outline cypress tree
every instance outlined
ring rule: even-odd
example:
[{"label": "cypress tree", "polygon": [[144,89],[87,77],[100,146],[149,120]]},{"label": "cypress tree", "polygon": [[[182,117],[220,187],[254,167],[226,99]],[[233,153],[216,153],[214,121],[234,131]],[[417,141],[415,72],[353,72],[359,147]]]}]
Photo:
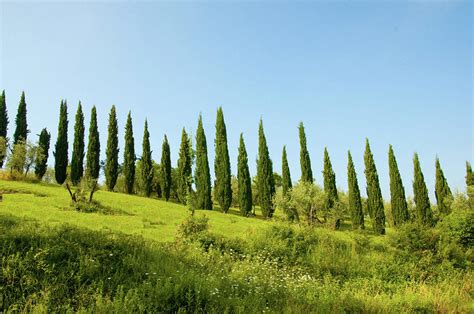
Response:
[{"label": "cypress tree", "polygon": [[152,191],[153,173],[152,155],[149,138],[150,136],[148,129],[148,124],[146,119],[145,121],[143,138],[142,145],[141,168],[140,166],[141,173],[142,185],[145,196],[149,197]]},{"label": "cypress tree", "polygon": [[[2,94],[0,97],[0,137],[2,137],[6,140],[7,136],[8,124],[9,120],[8,119],[8,114],[6,105],[6,101],[5,90],[3,90]],[[4,163],[5,156],[0,156],[0,168],[2,168]]]},{"label": "cypress tree", "polygon": [[134,144],[133,129],[131,113],[130,111],[128,114],[125,131],[125,141],[124,154],[123,173],[125,181],[124,188],[124,192],[128,194],[132,194],[135,180],[135,160],[136,160]]},{"label": "cypress tree", "polygon": [[267,144],[266,139],[264,132],[263,126],[263,122],[264,121],[260,120],[259,127],[259,144],[258,149],[257,172],[257,185],[260,204],[262,215],[267,218],[272,217],[274,210],[272,201],[275,190],[275,186],[273,174],[273,168],[272,161],[270,158]]},{"label": "cypress tree", "polygon": [[391,199],[391,208],[393,219],[394,226],[398,226],[409,220],[409,216],[407,203],[405,195],[405,191],[399,171],[397,163],[392,146],[390,144],[389,149],[388,157],[389,163],[390,187]]},{"label": "cypress tree", "polygon": [[[17,113],[15,121],[16,123],[16,128],[14,134],[14,140],[13,145],[17,144],[20,140],[24,141],[26,144],[27,138],[28,129],[27,122],[27,111],[25,98],[25,94],[26,93],[22,92],[21,99],[19,104]],[[3,95],[2,98],[3,100]]]},{"label": "cypress tree", "polygon": [[286,146],[283,147],[282,158],[282,191],[285,196],[292,187],[292,184],[290,171],[287,158]]},{"label": "cypress tree", "polygon": [[115,106],[113,105],[111,109],[109,114],[108,127],[108,135],[106,153],[105,175],[107,188],[109,191],[113,191],[118,177],[118,157],[119,151],[118,144],[118,126]]},{"label": "cypress tree", "polygon": [[329,155],[326,147],[324,153],[324,166],[323,170],[324,186],[324,190],[326,194],[326,208],[329,209],[334,207],[336,201],[338,201],[338,195],[337,191],[335,174],[333,170]]},{"label": "cypress tree", "polygon": [[56,141],[54,154],[55,160],[55,178],[58,184],[63,184],[67,177],[68,155],[68,131],[67,108],[67,102],[62,100],[60,106],[60,111],[59,120],[57,141]]},{"label": "cypress tree", "polygon": [[415,153],[413,161],[414,163],[414,180],[413,182],[414,200],[416,208],[416,217],[419,223],[426,225],[432,225],[432,214],[428,195],[428,191],[425,183],[423,174],[420,165],[419,159],[417,153]]},{"label": "cypress tree", "polygon": [[471,165],[467,160],[466,163],[466,184],[468,187],[473,186],[474,186],[474,173],[472,169]]},{"label": "cypress tree", "polygon": [[239,207],[241,212],[243,216],[249,216],[251,212],[252,208],[252,196],[251,179],[248,164],[248,158],[243,136],[242,132],[240,135],[239,153],[238,156],[238,172],[237,176],[238,180],[238,191]]},{"label": "cypress tree", "polygon": [[373,227],[375,232],[379,234],[385,234],[385,216],[382,196],[377,171],[372,152],[371,151],[368,139],[366,139],[366,145],[364,157],[365,169],[365,173],[367,185],[367,200],[368,210],[373,222]]},{"label": "cypress tree", "polygon": [[86,159],[86,173],[89,178],[94,179],[98,179],[100,171],[100,143],[98,127],[97,122],[97,115],[96,108],[97,107],[93,106],[91,112],[91,118],[89,130],[89,135],[87,152]]},{"label": "cypress tree", "polygon": [[192,160],[190,140],[184,128],[183,127],[182,132],[181,141],[179,153],[178,166],[178,180],[177,185],[178,199],[182,204],[186,204],[187,196],[191,189],[192,178]]},{"label": "cypress tree", "polygon": [[358,184],[357,175],[353,161],[350,151],[348,151],[348,195],[349,209],[354,230],[358,228],[364,229],[364,216],[363,212],[359,186]]},{"label": "cypress tree", "polygon": [[167,137],[165,134],[164,139],[162,146],[161,166],[162,178],[162,193],[166,201],[168,201],[170,197],[171,188],[172,182],[172,178],[171,169],[172,171],[171,163],[170,148]]},{"label": "cypress tree", "polygon": [[443,214],[449,214],[451,210],[449,206],[446,202],[448,199],[452,199],[452,193],[440,165],[439,158],[436,158],[436,173],[435,194],[436,198],[439,212]]},{"label": "cypress tree", "polygon": [[72,156],[71,163],[71,180],[73,185],[77,185],[80,181],[83,175],[84,167],[84,134],[85,130],[84,121],[84,115],[83,115],[81,102],[79,102],[75,118],[74,135],[74,140]]},{"label": "cypress tree", "polygon": [[202,123],[202,117],[200,114],[198,122],[198,126],[196,136],[196,162],[195,177],[197,208],[202,209],[212,210],[211,187],[210,172],[208,160],[206,138]]},{"label": "cypress tree", "polygon": [[232,202],[231,173],[230,161],[228,149],[226,127],[222,107],[219,107],[217,111],[216,126],[215,151],[215,158],[214,163],[216,183],[215,184],[215,195],[218,203],[222,211],[226,214],[229,209]]},{"label": "cypress tree", "polygon": [[309,153],[307,149],[307,144],[304,126],[302,121],[301,123],[300,121],[299,128],[300,150],[300,154],[301,176],[301,181],[306,182],[312,183],[313,181],[313,175],[311,167],[311,163]]},{"label": "cypress tree", "polygon": [[35,173],[36,177],[40,180],[42,179],[47,169],[47,163],[49,155],[50,141],[51,136],[45,127],[41,132],[39,136],[38,149],[35,162]]}]

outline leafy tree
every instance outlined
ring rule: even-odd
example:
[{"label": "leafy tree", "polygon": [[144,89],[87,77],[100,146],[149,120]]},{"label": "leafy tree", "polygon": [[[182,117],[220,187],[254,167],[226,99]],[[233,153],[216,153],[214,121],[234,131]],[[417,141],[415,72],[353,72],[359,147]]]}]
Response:
[{"label": "leafy tree", "polygon": [[364,157],[365,169],[365,173],[367,185],[367,201],[368,211],[371,218],[372,218],[374,231],[379,234],[385,234],[385,216],[382,196],[377,171],[372,152],[371,151],[368,139],[366,139],[366,145]]},{"label": "leafy tree", "polygon": [[307,149],[307,144],[304,126],[302,121],[301,123],[300,121],[299,128],[300,150],[300,154],[301,176],[301,180],[304,182],[313,182],[313,175],[311,167],[311,163],[309,153]]},{"label": "leafy tree", "polygon": [[68,156],[68,131],[67,106],[67,102],[62,100],[60,106],[60,110],[58,130],[58,135],[55,147],[54,155],[55,159],[55,178],[58,184],[63,184],[67,178]]},{"label": "leafy tree", "polygon": [[248,164],[248,158],[243,136],[242,132],[240,135],[239,153],[238,156],[238,173],[237,177],[238,181],[238,195],[239,207],[241,212],[243,216],[249,216],[251,212],[252,208],[252,194],[251,179]]},{"label": "leafy tree", "polygon": [[[25,94],[26,93],[22,92],[21,99],[19,104],[17,113],[15,121],[16,123],[16,128],[14,134],[14,140],[13,144],[17,144],[18,142],[22,140],[26,143],[27,139],[28,130],[27,121],[27,111],[25,98]],[[2,100],[4,99],[3,93],[2,95]]]},{"label": "leafy tree", "polygon": [[39,136],[38,150],[37,152],[35,164],[35,174],[38,179],[41,180],[46,172],[47,168],[47,163],[49,155],[50,142],[51,136],[45,127],[41,132]]},{"label": "leafy tree", "polygon": [[8,123],[9,122],[7,109],[6,102],[5,90],[3,90],[2,94],[0,97],[0,138],[3,138],[1,147],[2,151],[1,153],[0,151],[0,168],[4,167],[3,166],[6,155],[6,147],[7,137]]},{"label": "leafy tree", "polygon": [[142,144],[141,169],[141,174],[143,193],[144,191],[145,196],[149,197],[151,195],[153,179],[153,174],[152,155],[149,138],[150,136],[148,129],[148,125],[147,120],[145,120],[144,129],[143,139]]},{"label": "leafy tree", "polygon": [[208,160],[207,147],[206,138],[202,122],[202,117],[200,114],[198,122],[198,126],[196,136],[196,165],[195,174],[196,196],[196,204],[197,208],[202,209],[212,210],[211,187],[210,172]]},{"label": "leafy tree", "polygon": [[451,211],[450,204],[453,200],[453,196],[443,172],[440,165],[439,158],[436,158],[436,176],[435,191],[435,195],[437,200],[438,208],[439,212],[443,214],[449,214]]},{"label": "leafy tree", "polygon": [[216,183],[215,184],[215,193],[216,199],[222,211],[226,214],[229,209],[232,201],[231,172],[230,161],[228,149],[226,127],[222,107],[219,107],[217,112],[216,125],[215,152],[215,158],[214,163]]},{"label": "leafy tree", "polygon": [[13,149],[7,161],[7,166],[12,174],[15,171],[21,174],[24,172],[24,168],[26,163],[27,153],[27,146],[26,142],[22,139],[20,139],[17,143],[13,145]]},{"label": "leafy tree", "polygon": [[389,163],[390,187],[391,199],[391,209],[393,218],[393,222],[395,226],[399,226],[409,220],[409,216],[408,207],[405,195],[405,191],[399,171],[397,163],[392,146],[390,144],[389,149],[388,157]]},{"label": "leafy tree", "polygon": [[353,227],[355,229],[359,228],[364,230],[364,217],[361,200],[360,191],[357,178],[357,173],[356,173],[352,157],[350,151],[348,151],[348,195],[349,209],[351,216]]},{"label": "leafy tree", "polygon": [[24,167],[24,175],[26,178],[31,168],[34,167],[36,159],[38,158],[40,159],[44,158],[39,154],[38,150],[38,146],[30,142],[26,142],[26,155]]},{"label": "leafy tree", "polygon": [[261,210],[264,217],[268,218],[272,217],[274,211],[273,204],[272,200],[275,193],[275,186],[273,174],[273,168],[272,161],[270,158],[267,144],[264,132],[262,119],[260,120],[259,127],[259,145],[258,149],[257,172],[257,182],[258,194]]},{"label": "leafy tree", "polygon": [[3,163],[7,155],[8,146],[7,139],[4,137],[0,137],[0,161],[2,162],[1,166],[3,166]]},{"label": "leafy tree", "polygon": [[338,200],[338,195],[337,191],[335,174],[333,170],[329,155],[326,147],[324,153],[324,167],[323,171],[324,185],[324,190],[327,196],[326,203],[326,208],[329,209],[333,208],[335,204]]},{"label": "leafy tree", "polygon": [[98,128],[97,121],[97,115],[96,108],[97,107],[93,106],[91,112],[91,118],[89,130],[89,135],[87,152],[86,159],[86,173],[89,179],[93,180],[99,178],[100,170],[100,141]]},{"label": "leafy tree", "polygon": [[125,145],[124,154],[123,173],[125,181],[124,188],[124,192],[128,194],[132,194],[135,180],[135,164],[136,158],[134,145],[133,128],[131,113],[130,111],[128,114],[125,131]]},{"label": "leafy tree", "polygon": [[416,218],[418,222],[424,225],[430,225],[433,223],[432,219],[432,215],[430,203],[428,195],[428,191],[425,183],[423,174],[420,165],[419,159],[417,153],[415,153],[413,161],[414,163],[414,180],[413,182],[414,200],[416,208]]},{"label": "leafy tree", "polygon": [[106,153],[105,176],[107,189],[112,192],[117,182],[119,166],[118,160],[119,150],[118,146],[119,142],[118,137],[118,124],[117,120],[116,109],[114,104],[111,109],[109,114],[108,127],[108,135]]},{"label": "leafy tree", "polygon": [[292,184],[290,171],[287,158],[286,146],[283,147],[282,158],[282,183],[283,195],[286,195],[291,188],[292,188]]},{"label": "leafy tree", "polygon": [[318,213],[323,212],[326,205],[325,205],[327,197],[326,193],[318,186],[311,182],[307,182],[301,181],[291,189],[290,194],[288,207],[296,212],[297,220],[304,219],[308,225],[312,226],[316,222],[322,223],[318,218]]},{"label": "leafy tree", "polygon": [[164,197],[167,202],[170,197],[171,188],[172,184],[172,176],[171,169],[172,171],[171,163],[170,148],[167,137],[165,134],[164,139],[162,146],[161,166],[162,188],[162,192]]},{"label": "leafy tree", "polygon": [[83,175],[84,167],[84,146],[85,148],[84,139],[85,128],[84,123],[84,115],[83,115],[81,102],[79,102],[75,118],[74,135],[74,140],[72,156],[71,163],[71,178],[72,184],[77,186],[80,182]]},{"label": "leafy tree", "polygon": [[187,197],[191,190],[192,178],[192,163],[193,161],[191,140],[183,127],[182,132],[181,141],[179,153],[178,165],[177,172],[178,170],[177,185],[177,192],[179,201],[183,204],[186,204]]}]

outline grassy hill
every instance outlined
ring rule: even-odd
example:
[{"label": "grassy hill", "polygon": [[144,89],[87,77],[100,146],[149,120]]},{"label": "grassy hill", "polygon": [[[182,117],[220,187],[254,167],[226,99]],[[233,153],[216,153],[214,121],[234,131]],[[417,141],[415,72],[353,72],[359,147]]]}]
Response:
[{"label": "grassy hill", "polygon": [[287,313],[328,312],[473,312],[472,231],[472,214],[464,210],[456,211],[435,228],[423,230],[410,223],[399,231],[388,229],[387,236],[374,236],[371,231],[332,230],[320,227],[311,229],[293,224],[284,223],[278,216],[271,221],[240,217],[236,211],[226,215],[217,211],[198,211],[194,217],[181,205],[135,196],[99,191],[95,196],[108,213],[81,213],[70,208],[70,200],[66,190],[59,186],[7,181],[0,181],[0,191],[4,193],[0,206],[0,249],[2,268],[0,275],[0,311],[50,312],[55,311],[106,312],[283,312]]}]

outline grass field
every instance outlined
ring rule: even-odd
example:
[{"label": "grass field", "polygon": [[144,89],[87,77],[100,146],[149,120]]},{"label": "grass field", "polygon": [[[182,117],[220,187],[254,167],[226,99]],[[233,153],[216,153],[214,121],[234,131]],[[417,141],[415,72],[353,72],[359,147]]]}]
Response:
[{"label": "grass field", "polygon": [[[225,215],[218,211],[197,211],[193,218],[184,206],[159,200],[102,191],[97,192],[96,198],[102,206],[110,208],[113,214],[83,213],[71,209],[67,191],[60,186],[8,181],[0,181],[0,192],[4,193],[0,206],[0,249],[2,268],[0,275],[0,311],[48,313],[60,311],[99,312],[201,312],[222,313],[281,312],[285,313],[330,312],[457,312],[464,313],[473,312],[473,283],[472,213],[465,210],[456,211],[435,228],[424,230],[410,223],[399,231],[388,228],[386,236],[376,236],[370,230],[352,231],[346,222],[341,232],[322,227],[311,228],[285,223],[279,213],[269,222],[258,217],[246,218],[239,216],[237,210]],[[208,219],[209,228],[201,218],[205,215]]]}]

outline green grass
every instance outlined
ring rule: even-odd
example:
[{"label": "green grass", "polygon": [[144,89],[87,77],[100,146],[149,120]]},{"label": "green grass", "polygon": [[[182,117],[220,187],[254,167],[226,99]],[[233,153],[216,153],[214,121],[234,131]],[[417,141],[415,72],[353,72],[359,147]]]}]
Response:
[{"label": "green grass", "polygon": [[[116,209],[124,214],[114,215],[105,215],[98,213],[84,214],[70,209],[70,198],[66,188],[54,185],[34,184],[15,181],[0,181],[0,191],[5,191],[0,208],[0,213],[9,214],[19,217],[32,218],[49,225],[68,224],[93,230],[104,230],[129,234],[141,235],[145,238],[161,242],[172,241],[175,236],[177,227],[190,213],[184,206],[169,202],[132,195],[102,191],[96,192],[94,199],[98,201],[104,206]],[[224,215],[219,210],[207,211],[196,211],[197,216],[207,215],[210,219],[210,229],[214,233],[231,238],[248,236],[268,227],[268,223],[260,217],[248,218],[242,217],[235,209]]]},{"label": "green grass", "polygon": [[[282,222],[277,213],[276,219],[265,221],[259,217],[245,218],[234,212],[226,214],[216,211],[198,211],[192,219],[186,208],[180,205],[142,197],[99,191],[95,196],[101,205],[114,209],[116,214],[81,213],[70,209],[70,201],[66,190],[59,186],[6,181],[0,181],[0,191],[5,193],[0,204],[0,312],[115,312],[119,313],[182,312],[239,313],[272,312],[292,313],[327,312],[425,313],[436,312],[473,313],[474,216],[470,209],[456,210],[434,229],[424,229],[411,223],[399,230],[388,229],[387,236],[376,236],[370,230],[352,231],[346,222],[341,232],[323,228],[310,228]],[[201,218],[205,213],[209,226]]]}]

